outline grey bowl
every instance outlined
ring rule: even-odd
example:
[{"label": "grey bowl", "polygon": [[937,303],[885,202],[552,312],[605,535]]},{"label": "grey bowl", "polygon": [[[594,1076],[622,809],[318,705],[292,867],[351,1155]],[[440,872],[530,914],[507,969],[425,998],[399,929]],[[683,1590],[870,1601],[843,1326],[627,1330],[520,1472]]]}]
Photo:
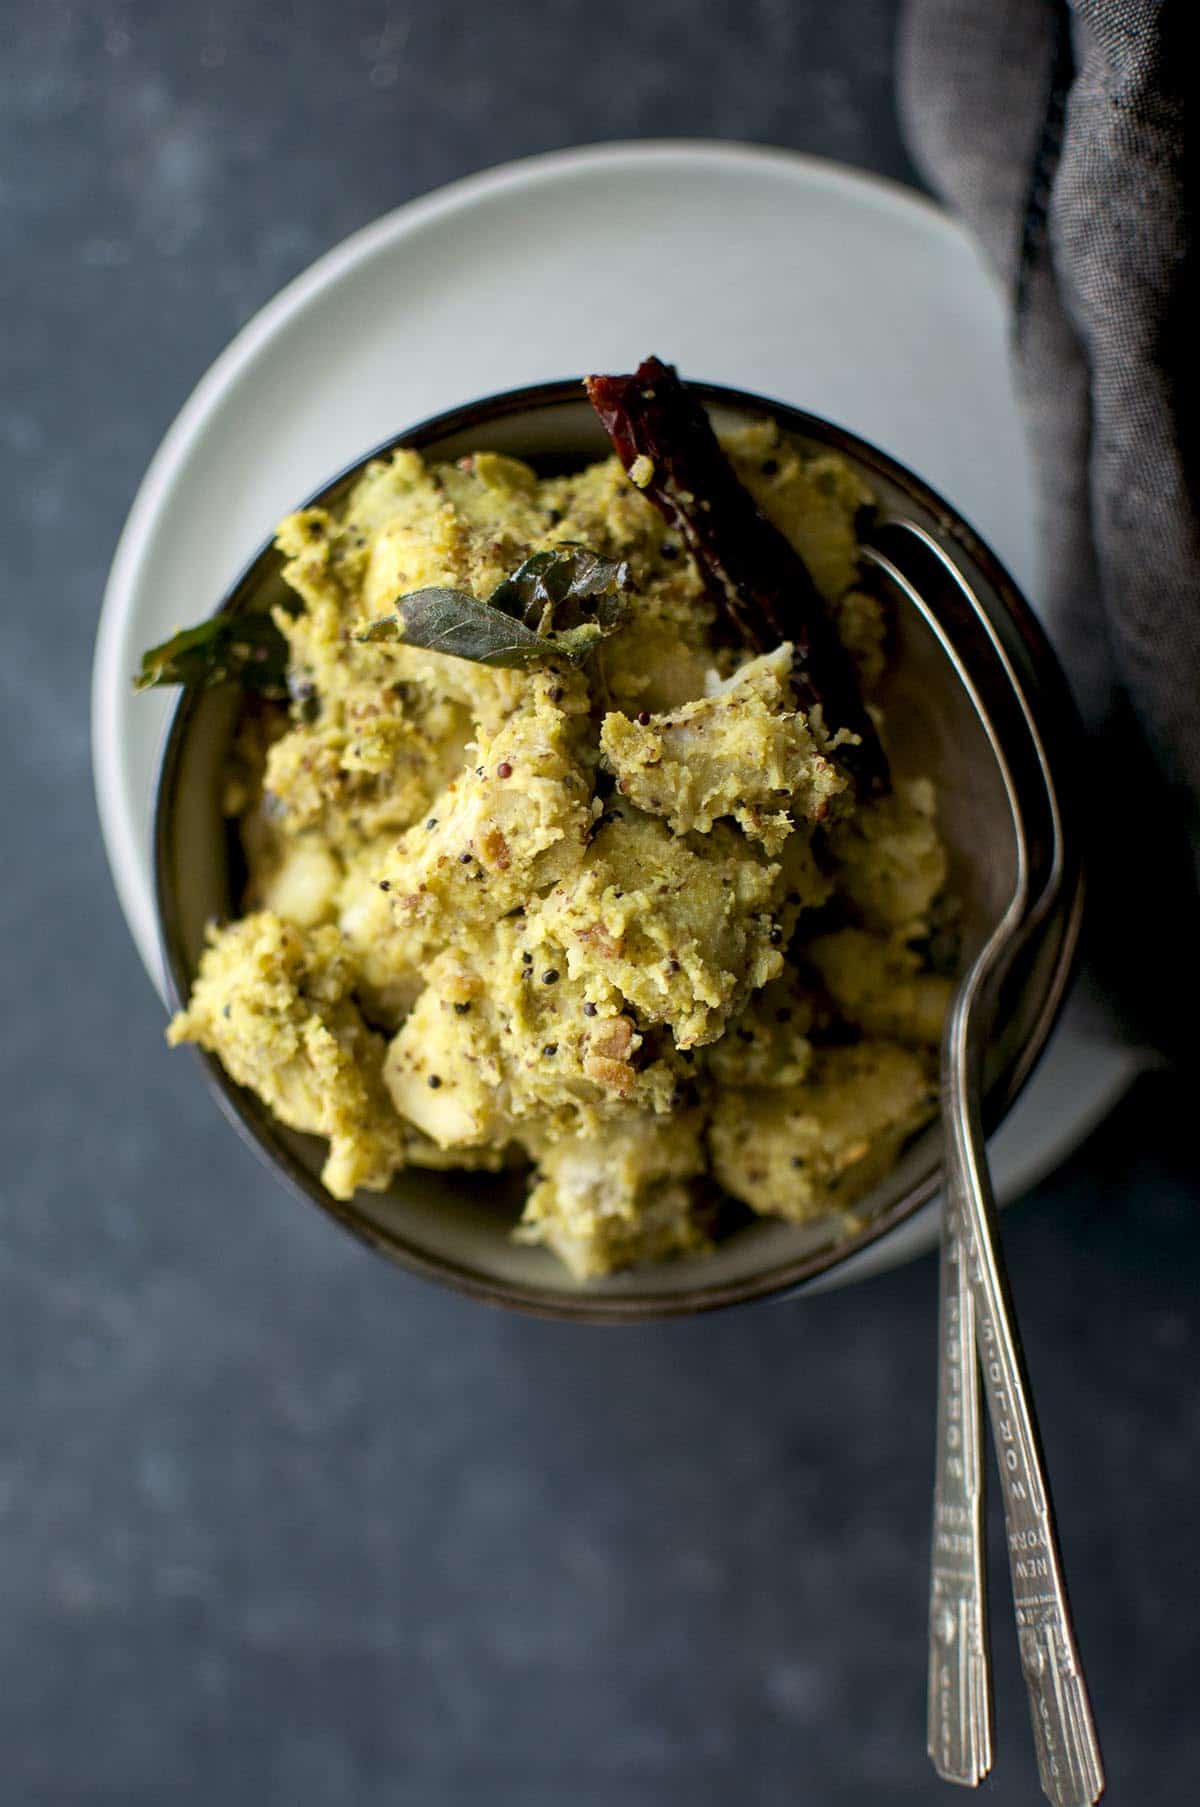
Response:
[{"label": "grey bowl", "polygon": [[[542,1315],[606,1323],[674,1317],[777,1295],[836,1266],[918,1211],[940,1183],[940,1132],[936,1122],[911,1142],[893,1171],[857,1208],[863,1227],[849,1235],[836,1223],[802,1226],[760,1221],[735,1229],[712,1256],[580,1283],[545,1250],[519,1247],[509,1239],[524,1189],[521,1179],[408,1170],[387,1191],[338,1202],[320,1185],[325,1143],[282,1128],[253,1094],[231,1082],[215,1058],[195,1051],[228,1117],[268,1164],[298,1192],[400,1265],[481,1299]],[[990,1130],[1002,1120],[1038,1061],[1069,983],[1078,937],[1083,892],[1069,794],[1077,725],[1064,680],[1039,624],[1003,568],[951,508],[893,459],[836,426],[783,404],[722,387],[695,385],[720,429],[769,416],[800,444],[835,449],[859,470],[886,510],[905,515],[937,536],[969,575],[979,603],[1008,656],[1012,679],[1000,673],[984,623],[958,605],[934,612],[996,721],[1013,720],[1012,698],[996,688],[1016,681],[1043,743],[1064,819],[1063,877],[1055,906],[1034,931],[1002,994],[985,1077],[985,1122]],[[909,609],[898,616],[896,656],[885,696],[894,768],[934,777],[968,937],[984,924],[1012,836],[1003,790],[978,717],[927,626]],[[177,1006],[189,993],[209,919],[234,913],[235,851],[219,809],[220,773],[239,703],[235,693],[182,693],[168,727],[157,781],[154,854],[157,910],[169,1000]],[[336,506],[369,460],[402,445],[444,460],[489,448],[557,469],[607,454],[609,445],[575,379],[493,396],[426,421],[378,447],[308,500]],[[280,557],[269,544],[256,556],[219,606],[224,610],[262,609],[284,596]]]}]

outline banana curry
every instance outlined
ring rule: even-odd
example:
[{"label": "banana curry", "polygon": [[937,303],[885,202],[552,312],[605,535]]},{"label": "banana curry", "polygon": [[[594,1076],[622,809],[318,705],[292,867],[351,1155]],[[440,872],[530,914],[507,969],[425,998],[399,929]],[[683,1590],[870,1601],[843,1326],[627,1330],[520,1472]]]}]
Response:
[{"label": "banana curry", "polygon": [[[551,478],[491,452],[432,467],[403,450],[370,466],[337,516],[316,507],[289,516],[277,531],[295,609],[276,611],[286,700],[248,699],[227,774],[226,810],[237,818],[249,875],[241,916],[212,930],[187,1008],[170,1024],[170,1041],[201,1043],[285,1125],[329,1139],[323,1182],[336,1197],[384,1187],[403,1166],[475,1169],[527,1164],[531,1178],[519,1238],[545,1245],[582,1277],[710,1247],[721,1199],[798,1223],[849,1212],[935,1110],[935,1054],[950,984],[930,959],[947,871],[928,780],[859,784],[842,752],[862,742],[815,704],[802,708],[792,681],[800,635],[758,650],[731,635],[693,552],[645,492],[648,460],[612,458]],[[801,452],[767,422],[728,434],[721,449],[756,508],[802,558],[875,728],[887,638],[880,604],[858,586],[856,518],[870,498],[838,456]],[[583,547],[620,580],[619,607],[582,656],[504,663],[370,631],[406,594],[498,598],[515,566]]]}]

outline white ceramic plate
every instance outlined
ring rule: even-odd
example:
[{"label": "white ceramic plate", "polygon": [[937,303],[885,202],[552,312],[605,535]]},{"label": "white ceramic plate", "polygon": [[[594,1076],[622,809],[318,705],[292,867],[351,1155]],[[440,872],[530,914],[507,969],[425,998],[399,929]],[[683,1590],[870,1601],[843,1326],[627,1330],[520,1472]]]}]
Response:
[{"label": "white ceramic plate", "polygon": [[[524,160],[452,185],[383,217],[327,254],[265,306],[208,371],[164,439],[140,488],[114,558],[99,628],[93,678],[93,751],[101,824],[121,905],[150,976],[162,990],[149,855],[154,770],[170,697],[132,695],[129,680],[145,647],[209,612],[281,515],[341,467],[412,422],[483,394],[592,369],[629,367],[653,350],[698,377],[772,395],[831,418],[895,454],[956,505],[1032,594],[1031,477],[1008,373],[1004,309],[968,238],[948,217],[911,191],[831,164],[785,152],[713,143],[664,142],[596,147]],[[1034,1079],[991,1146],[999,1194],[1011,1198],[1063,1156],[1120,1095],[1139,1063],[1068,1011]],[[836,1272],[839,1282],[892,1264],[931,1243],[936,1215],[931,1207]]]}]

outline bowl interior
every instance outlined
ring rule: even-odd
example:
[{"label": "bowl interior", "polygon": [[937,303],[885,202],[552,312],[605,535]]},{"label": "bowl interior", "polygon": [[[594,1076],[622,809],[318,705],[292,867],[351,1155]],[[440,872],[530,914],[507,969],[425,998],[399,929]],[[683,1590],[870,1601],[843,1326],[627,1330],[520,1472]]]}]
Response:
[{"label": "bowl interior", "polygon": [[[300,1190],[361,1236],[410,1267],[482,1296],[533,1311],[609,1320],[674,1315],[780,1291],[833,1265],[918,1208],[937,1186],[941,1131],[934,1123],[910,1144],[893,1172],[855,1209],[863,1227],[849,1235],[839,1219],[802,1227],[760,1220],[733,1230],[713,1255],[580,1284],[547,1251],[516,1246],[509,1237],[524,1191],[524,1180],[408,1170],[383,1194],[361,1193],[348,1204],[334,1201],[319,1182],[325,1144],[279,1127],[258,1100],[230,1082],[217,1062],[202,1054],[226,1110],[263,1155]],[[884,696],[893,766],[899,775],[926,773],[935,781],[968,943],[990,925],[1012,891],[1015,849],[1003,784],[980,722],[930,630],[913,609],[897,614],[895,654]],[[169,989],[175,1000],[187,995],[208,920],[236,912],[234,847],[220,811],[221,771],[239,700],[229,690],[182,695],[168,734],[160,776],[156,834],[158,900]],[[711,389],[705,396],[720,430],[769,413],[802,443],[832,445],[858,467],[882,504],[954,537],[1048,741],[1060,682],[1052,656],[1005,577],[943,506],[897,465],[839,430],[775,404]],[[607,453],[607,441],[576,384],[562,384],[460,410],[398,439],[440,459],[488,448],[523,457],[542,468],[581,463]],[[1057,907],[1041,925],[1002,1001],[988,1060],[985,1115],[990,1127],[1001,1119],[1040,1053],[1067,981],[1077,928],[1078,876],[1069,870]],[[263,609],[284,595],[278,556],[268,548],[254,561],[227,600],[229,607]],[[958,624],[954,644],[985,693],[997,678]],[[337,504],[362,465],[328,485],[320,500]]]}]

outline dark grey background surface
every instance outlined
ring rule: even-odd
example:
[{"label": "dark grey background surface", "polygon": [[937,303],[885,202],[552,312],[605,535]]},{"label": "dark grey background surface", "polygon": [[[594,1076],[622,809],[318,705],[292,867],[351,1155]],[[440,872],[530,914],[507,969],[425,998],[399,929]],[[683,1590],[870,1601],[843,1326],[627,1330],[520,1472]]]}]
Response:
[{"label": "dark grey background surface", "polygon": [[[118,916],[94,823],[87,749],[87,676],[102,581],[124,513],[156,441],[206,365],[253,310],[321,250],[391,205],[483,164],[604,136],[712,134],[786,143],[910,179],[890,104],[893,5],[877,0],[516,4],[132,6],[9,0],[0,49],[0,620],[3,1059],[0,1290],[0,1803],[295,1803],[297,1807],[518,1807],[946,1802],[923,1757],[923,1668],[935,1274],[929,1260],[841,1295],[668,1328],[606,1333],[505,1318],[400,1276],[283,1194],[219,1120],[189,1058],[165,1053],[160,1012]],[[1150,1807],[1193,1797],[1200,1757],[1195,1701],[1197,1392],[1195,1107],[1188,1087],[1149,1079],[1063,1170],[1009,1216],[1006,1230],[1067,1539],[1067,1559],[1117,1800]],[[1038,1799],[996,1542],[1000,1804]]]}]

